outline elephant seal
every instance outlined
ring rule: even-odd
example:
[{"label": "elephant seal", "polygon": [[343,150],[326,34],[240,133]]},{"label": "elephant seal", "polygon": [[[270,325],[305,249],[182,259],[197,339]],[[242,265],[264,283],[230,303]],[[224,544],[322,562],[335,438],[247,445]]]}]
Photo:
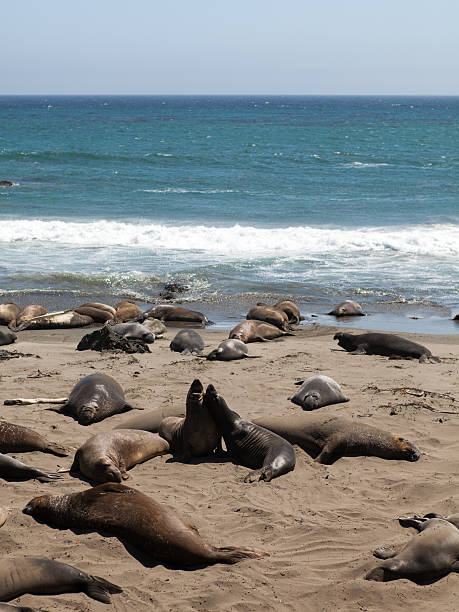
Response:
[{"label": "elephant seal", "polygon": [[78,313],[73,310],[69,310],[65,311],[60,311],[38,316],[22,323],[15,328],[9,327],[15,331],[21,331],[25,329],[41,330],[44,329],[65,329],[79,327],[83,327],[94,323],[94,319],[87,315],[83,315]]},{"label": "elephant seal", "polygon": [[152,318],[146,318],[142,324],[150,330],[155,336],[155,338],[162,338],[167,329],[164,323],[158,319]]},{"label": "elephant seal", "polygon": [[398,358],[413,359],[418,358],[420,363],[429,362],[437,363],[441,360],[433,355],[426,347],[394,334],[390,334],[375,332],[360,334],[354,334],[339,332],[334,335],[333,339],[338,341],[338,345],[352,354],[357,354],[380,355]]},{"label": "elephant seal", "polygon": [[203,457],[211,454],[220,443],[221,437],[214,420],[204,402],[204,390],[200,381],[195,378],[188,391],[186,401],[186,417],[182,418],[172,416],[164,419],[160,424],[159,433],[169,444],[174,457],[178,458],[182,461],[187,461],[193,457]]},{"label": "elephant seal", "polygon": [[256,320],[246,320],[235,326],[229,333],[229,339],[238,339],[245,343],[255,342],[258,341],[265,342],[277,338],[285,336],[294,336],[294,333],[282,330],[275,326],[265,322]]},{"label": "elephant seal", "polygon": [[216,548],[206,543],[201,537],[197,529],[181,518],[169,507],[161,504],[139,491],[117,483],[106,483],[78,493],[56,496],[47,495],[33,498],[22,511],[38,520],[61,527],[68,528],[89,529],[113,534],[150,557],[165,564],[182,567],[204,566],[219,563],[236,563],[244,559],[265,557],[267,553],[247,548],[232,547]]},{"label": "elephant seal", "polygon": [[284,331],[288,331],[290,328],[287,314],[283,311],[267,305],[258,305],[250,309],[246,317],[247,320],[257,320],[265,322],[275,326]]},{"label": "elephant seal", "polygon": [[199,333],[191,329],[185,329],[179,331],[170,343],[169,347],[171,351],[179,352],[183,355],[188,355],[194,353],[201,355],[205,344]]},{"label": "elephant seal", "polygon": [[228,453],[235,461],[254,470],[244,478],[244,482],[253,482],[257,480],[264,480],[268,482],[294,469],[296,460],[294,449],[288,441],[274,433],[249,421],[243,419],[235,412],[229,409],[223,397],[218,394],[213,385],[208,385],[204,399],[204,404],[209,410],[217,425],[219,433],[223,436]]},{"label": "elephant seal", "polygon": [[88,425],[92,423],[100,421],[110,416],[130,410],[133,408],[130,404],[126,402],[122,388],[112,377],[102,373],[94,373],[83,378],[75,384],[66,403],[60,407],[55,409],[55,411],[72,415],[82,425]]},{"label": "elephant seal", "polygon": [[48,312],[43,306],[39,305],[28,305],[22,310],[20,312],[17,316],[16,321],[16,326],[20,326],[23,323],[42,315],[44,315]]},{"label": "elephant seal", "polygon": [[6,522],[8,517],[8,513],[7,509],[1,506],[0,507],[0,527],[2,527],[5,523]]},{"label": "elephant seal", "polygon": [[158,433],[160,424],[165,417],[176,416],[185,417],[185,408],[177,405],[172,405],[149,410],[142,414],[132,417],[114,428],[115,430],[120,429],[135,429],[147,431],[154,433]]},{"label": "elephant seal", "polygon": [[314,375],[301,383],[301,387],[292,397],[287,398],[293,403],[303,408],[303,410],[314,410],[324,406],[351,401],[342,394],[339,384],[329,377],[322,375]]},{"label": "elephant seal", "polygon": [[105,323],[106,321],[110,321],[114,319],[114,317],[112,313],[104,309],[99,308],[92,306],[78,306],[80,307],[74,308],[74,312],[91,317],[95,322]]},{"label": "elephant seal", "polygon": [[91,437],[77,450],[71,470],[79,471],[86,477],[99,483],[112,482],[120,482],[129,478],[127,470],[154,457],[163,455],[169,452],[169,443],[158,435],[145,431],[128,429],[101,433]]},{"label": "elephant seal", "polygon": [[420,452],[413,444],[404,438],[399,436],[360,422],[339,417],[314,418],[304,413],[282,416],[267,416],[254,419],[254,423],[277,434],[291,443],[299,446],[319,463],[330,465],[342,457],[367,456],[374,456],[386,459],[417,461],[420,457]]},{"label": "elephant seal", "polygon": [[20,307],[13,303],[5,303],[0,305],[0,325],[15,325],[16,321],[18,315],[21,311]]},{"label": "elephant seal", "polygon": [[110,593],[122,593],[121,588],[99,577],[89,575],[82,571],[69,565],[51,559],[39,558],[17,558],[13,559],[3,558],[0,567],[0,599],[9,601],[26,593],[51,595],[65,593],[76,593],[83,592],[91,598],[104,603],[110,603]]},{"label": "elephant seal", "polygon": [[95,302],[88,302],[83,304],[82,303],[79,307],[79,308],[88,307],[95,308],[99,310],[103,310],[113,315],[113,319],[116,315],[116,309],[113,307],[109,305],[103,303]]},{"label": "elephant seal", "polygon": [[120,302],[115,306],[116,311],[115,322],[120,323],[133,320],[142,317],[142,311],[133,301],[125,300]]},{"label": "elephant seal", "polygon": [[245,343],[237,339],[233,338],[234,339],[228,339],[220,343],[217,348],[212,351],[207,355],[206,359],[211,360],[228,361],[246,358],[254,358],[259,356],[248,356],[248,348]]},{"label": "elephant seal", "polygon": [[280,300],[273,305],[274,308],[281,310],[286,313],[288,317],[289,323],[295,324],[299,324],[301,320],[305,320],[303,316],[301,316],[299,308],[296,303],[290,300]]},{"label": "elephant seal", "polygon": [[402,527],[413,527],[419,531],[406,545],[397,548],[385,547],[374,550],[374,556],[385,560],[382,564],[366,574],[365,579],[383,582],[404,578],[408,579],[418,584],[430,584],[453,572],[459,573],[459,530],[457,526],[459,521],[459,515],[454,515],[445,519],[427,515],[423,518],[417,517],[410,518],[400,517],[399,522]]},{"label": "elephant seal", "polygon": [[333,315],[337,317],[348,316],[366,316],[360,304],[354,301],[350,300],[345,300],[337,305],[333,310],[327,313],[329,315]]},{"label": "elephant seal", "polygon": [[154,318],[163,321],[175,321],[196,323],[200,323],[202,327],[213,323],[202,313],[197,311],[193,311],[181,306],[172,305],[159,305],[153,307],[144,313],[144,317]]},{"label": "elephant seal", "polygon": [[137,322],[127,322],[123,323],[118,323],[110,326],[110,329],[119,335],[129,340],[140,340],[146,343],[153,343],[155,340],[155,336],[148,327],[142,324]]},{"label": "elephant seal", "polygon": [[14,185],[15,184],[11,181],[7,180],[0,180],[0,186],[3,187],[10,187]]},{"label": "elephant seal", "polygon": [[0,477],[6,480],[15,480],[17,479],[21,480],[36,479],[42,482],[51,482],[62,477],[58,474],[52,473],[47,473],[35,468],[28,466],[16,459],[0,453]]},{"label": "elephant seal", "polygon": [[8,329],[7,331],[0,330],[0,346],[14,343],[17,339],[17,335],[12,331]]},{"label": "elephant seal", "polygon": [[29,428],[22,426],[12,424],[5,421],[0,421],[0,453],[7,453],[39,451],[60,456],[68,456],[68,450],[61,446],[47,440],[41,435]]}]

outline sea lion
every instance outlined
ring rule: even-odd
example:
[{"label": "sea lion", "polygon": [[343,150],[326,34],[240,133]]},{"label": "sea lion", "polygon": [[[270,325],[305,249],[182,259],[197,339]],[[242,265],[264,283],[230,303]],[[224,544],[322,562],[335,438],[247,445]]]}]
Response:
[{"label": "sea lion", "polygon": [[115,322],[120,323],[133,320],[142,317],[142,311],[133,301],[125,300],[120,302],[115,306],[116,311]]},{"label": "sea lion", "polygon": [[38,316],[22,323],[18,326],[14,328],[10,325],[10,329],[17,331],[21,331],[25,329],[32,329],[36,330],[47,329],[63,329],[79,327],[83,327],[94,323],[93,318],[89,316],[80,314],[71,309],[66,311],[59,311]]},{"label": "sea lion", "polygon": [[405,460],[413,462],[420,458],[420,452],[413,444],[404,438],[399,436],[360,422],[339,417],[331,417],[319,418],[303,413],[281,416],[267,416],[254,419],[254,423],[269,430],[274,432],[291,443],[299,446],[319,463],[330,465],[342,457],[367,456],[376,456],[384,459]]},{"label": "sea lion", "polygon": [[213,323],[202,313],[197,311],[193,311],[181,306],[173,305],[167,304],[169,305],[157,305],[144,312],[144,317],[155,318],[164,321],[169,321],[192,322],[200,323],[202,327]]},{"label": "sea lion", "polygon": [[169,565],[183,567],[192,567],[222,563],[232,564],[248,558],[263,558],[267,553],[247,548],[232,547],[216,548],[206,543],[201,537],[197,529],[181,518],[169,507],[161,504],[139,491],[117,483],[106,483],[78,493],[56,496],[45,495],[32,499],[22,511],[43,522],[65,528],[89,529],[113,534],[155,560]]},{"label": "sea lion", "polygon": [[253,482],[257,480],[264,480],[268,482],[294,469],[296,461],[294,449],[288,441],[274,433],[249,421],[243,419],[235,412],[229,409],[223,397],[218,394],[213,385],[208,385],[204,399],[204,404],[209,410],[217,425],[219,432],[223,437],[226,445],[228,454],[238,463],[250,468],[256,468],[244,478],[244,482]]},{"label": "sea lion", "polygon": [[303,410],[314,410],[321,407],[351,401],[342,394],[339,384],[329,377],[322,375],[315,375],[300,383],[301,387],[293,396],[288,398],[293,403],[303,408]]},{"label": "sea lion", "polygon": [[247,320],[257,320],[265,322],[275,326],[284,331],[288,331],[290,328],[287,314],[283,311],[267,305],[258,305],[250,309],[246,317]]},{"label": "sea lion", "polygon": [[254,358],[259,356],[248,356],[248,348],[245,343],[237,339],[233,338],[234,339],[228,339],[220,343],[217,348],[209,353],[206,358],[208,360],[213,360],[228,361],[246,358]]},{"label": "sea lion", "polygon": [[77,450],[71,470],[78,470],[86,477],[99,483],[110,482],[120,482],[129,478],[127,470],[136,465],[157,456],[163,455],[169,452],[169,443],[158,435],[145,431],[129,429],[121,430],[101,433],[91,437]]},{"label": "sea lion", "polygon": [[3,558],[0,567],[0,599],[9,601],[26,593],[51,595],[65,593],[75,593],[84,592],[91,598],[106,603],[110,603],[110,593],[122,593],[121,588],[99,577],[89,575],[82,571],[69,565],[51,559],[39,558]]},{"label": "sea lion", "polygon": [[155,340],[155,336],[148,327],[142,324],[137,322],[127,322],[125,323],[118,323],[111,326],[110,325],[110,329],[121,336],[130,340],[141,340],[146,343],[153,343]]},{"label": "sea lion", "polygon": [[201,355],[205,344],[199,333],[192,329],[185,329],[179,331],[170,343],[169,347],[171,351],[179,352],[183,355],[188,355],[193,353]]},{"label": "sea lion", "polygon": [[8,517],[8,513],[7,509],[1,506],[0,507],[0,527],[2,527],[5,523]]},{"label": "sea lion", "polygon": [[345,300],[337,305],[334,309],[326,314],[333,315],[337,317],[346,316],[366,316],[360,304],[354,301],[350,300]]},{"label": "sea lion", "polygon": [[174,405],[166,406],[147,411],[145,413],[132,417],[114,428],[115,430],[120,429],[135,429],[147,431],[154,433],[158,432],[161,421],[167,417],[174,416],[185,417],[185,407],[176,404]]},{"label": "sea lion", "polygon": [[0,346],[14,343],[17,339],[17,335],[12,331],[8,329],[4,331],[0,329]]},{"label": "sea lion", "polygon": [[288,317],[289,323],[295,324],[299,324],[301,320],[305,320],[303,316],[301,316],[300,311],[296,303],[290,300],[280,300],[273,305],[274,308],[281,310],[286,313]]},{"label": "sea lion", "polygon": [[21,480],[36,479],[42,482],[51,482],[62,477],[58,474],[52,473],[47,473],[35,468],[28,466],[20,461],[6,455],[0,453],[0,478],[7,480]]},{"label": "sea lion", "polygon": [[60,456],[68,456],[68,450],[56,443],[50,442],[38,433],[29,428],[4,421],[0,421],[0,453],[7,453],[39,451]]},{"label": "sea lion", "polygon": [[383,582],[404,578],[408,579],[418,584],[430,584],[453,572],[459,573],[459,530],[457,526],[459,522],[459,514],[446,518],[437,518],[438,515],[427,515],[423,518],[417,517],[400,517],[399,522],[402,527],[414,527],[419,533],[403,546],[398,548],[384,547],[374,550],[374,556],[385,560],[382,564],[366,574],[365,579]]},{"label": "sea lion", "polygon": [[281,330],[277,327],[266,322],[254,320],[246,320],[236,325],[229,333],[229,339],[238,339],[245,343],[255,342],[258,341],[265,342],[277,338],[285,336],[294,336],[295,334],[291,332]]},{"label": "sea lion", "polygon": [[164,323],[158,319],[152,318],[147,318],[141,323],[146,327],[155,335],[155,338],[162,338],[167,329]]},{"label": "sea lion", "polygon": [[167,417],[160,423],[159,434],[169,443],[171,451],[175,457],[187,462],[191,457],[200,457],[210,455],[220,443],[221,437],[214,420],[204,402],[204,390],[200,381],[195,378],[188,391],[186,401],[186,418],[172,417]]},{"label": "sea lion", "polygon": [[80,307],[74,308],[74,312],[91,317],[95,322],[105,323],[106,321],[110,321],[114,319],[114,315],[110,312],[104,309],[99,308],[92,306],[78,306]]},{"label": "sea lion", "polygon": [[354,334],[339,332],[334,335],[333,339],[338,341],[338,345],[352,354],[358,354],[379,355],[399,358],[412,359],[418,358],[420,363],[429,362],[437,363],[441,360],[434,356],[426,347],[394,334],[374,332],[361,334]]},{"label": "sea lion", "polygon": [[66,403],[60,407],[55,409],[55,411],[72,415],[82,425],[88,425],[92,423],[100,421],[110,416],[133,409],[131,405],[126,402],[122,388],[112,377],[102,373],[94,373],[79,380],[73,388]]},{"label": "sea lion", "polygon": [[15,325],[18,314],[21,312],[21,308],[13,303],[5,303],[0,305],[0,325],[5,325],[9,326],[10,324]]}]

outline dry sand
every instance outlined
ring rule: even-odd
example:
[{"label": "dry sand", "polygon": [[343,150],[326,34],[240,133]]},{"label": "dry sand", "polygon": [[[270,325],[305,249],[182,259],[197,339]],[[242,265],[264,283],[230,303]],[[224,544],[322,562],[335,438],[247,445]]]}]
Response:
[{"label": "dry sand", "polygon": [[[294,382],[320,372],[338,381],[351,402],[322,408],[314,414],[339,415],[378,426],[409,438],[423,453],[418,463],[367,458],[343,458],[331,466],[318,465],[298,447],[296,470],[269,483],[243,484],[247,468],[227,462],[177,463],[167,455],[132,468],[128,484],[171,506],[195,523],[204,539],[217,546],[244,545],[269,551],[270,557],[229,566],[217,565],[193,571],[146,567],[129,554],[116,537],[105,538],[96,533],[80,534],[51,528],[20,512],[31,498],[43,492],[54,494],[85,490],[89,485],[67,474],[57,483],[0,481],[0,505],[10,508],[10,517],[0,531],[2,557],[43,556],[71,564],[122,586],[124,593],[112,596],[112,609],[141,611],[230,610],[366,611],[408,609],[422,611],[458,609],[459,576],[453,574],[429,586],[418,586],[404,579],[385,584],[365,581],[364,574],[379,562],[371,556],[375,547],[408,541],[414,530],[400,528],[396,519],[404,513],[459,512],[459,382],[458,378],[459,336],[406,336],[422,343],[443,360],[438,365],[374,356],[354,356],[337,349],[333,327],[304,328],[295,336],[268,343],[249,345],[249,352],[261,359],[222,363],[172,353],[167,346],[177,330],[169,328],[165,338],[151,346],[152,354],[101,354],[74,350],[85,330],[20,332],[17,344],[3,347],[39,356],[0,361],[0,418],[30,427],[57,442],[76,448],[92,435],[111,429],[136,413],[121,414],[86,428],[44,406],[3,406],[3,400],[15,397],[66,396],[79,378],[99,370],[115,377],[125,390],[129,402],[146,410],[174,403],[184,405],[187,389],[194,378],[199,377],[204,385],[213,383],[232,409],[249,418],[269,414],[288,414],[301,409],[286,400],[296,389]],[[106,610],[110,608],[80,593],[48,597],[25,595],[16,602],[44,610]],[[15,455],[24,462],[51,471],[71,465],[72,459],[35,452]],[[227,336],[227,331],[202,331],[208,347],[214,347]],[[422,396],[412,389],[427,391]]]}]

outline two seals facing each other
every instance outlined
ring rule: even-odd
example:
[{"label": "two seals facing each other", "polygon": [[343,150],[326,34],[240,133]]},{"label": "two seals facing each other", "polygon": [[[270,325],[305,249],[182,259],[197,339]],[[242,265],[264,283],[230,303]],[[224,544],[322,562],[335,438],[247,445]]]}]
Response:
[{"label": "two seals facing each other", "polygon": [[395,358],[414,359],[418,358],[420,363],[429,362],[438,363],[441,359],[433,356],[431,352],[424,346],[394,334],[374,332],[359,334],[355,334],[339,332],[334,335],[333,339],[338,341],[338,345],[352,354],[356,354],[381,355]]},{"label": "two seals facing each other", "polygon": [[322,375],[316,375],[295,384],[301,385],[299,390],[292,396],[287,399],[293,403],[303,408],[303,410],[314,410],[324,406],[351,401],[342,394],[340,386],[338,383],[329,377]]}]

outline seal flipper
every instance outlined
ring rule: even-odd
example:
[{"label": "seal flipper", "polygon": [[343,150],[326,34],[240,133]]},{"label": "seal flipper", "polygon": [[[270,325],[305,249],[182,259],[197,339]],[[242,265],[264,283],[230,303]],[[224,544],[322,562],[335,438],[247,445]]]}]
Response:
[{"label": "seal flipper", "polygon": [[269,553],[250,548],[240,547],[223,547],[214,549],[215,554],[214,558],[217,562],[229,564],[234,564],[245,559],[259,559],[270,555]]},{"label": "seal flipper", "polygon": [[112,602],[109,594],[119,593],[124,592],[122,588],[100,577],[87,575],[88,580],[85,591],[89,597],[96,600],[108,604]]},{"label": "seal flipper", "polygon": [[380,559],[387,559],[395,557],[398,554],[399,550],[395,547],[390,546],[388,547],[380,547],[374,550],[373,552],[373,556]]},{"label": "seal flipper", "polygon": [[50,442],[48,445],[44,450],[44,451],[49,453],[55,455],[63,457],[69,455],[69,450],[62,446],[58,444]]},{"label": "seal flipper", "polygon": [[356,349],[352,351],[350,351],[350,354],[355,355],[360,355],[367,354],[367,345],[363,344],[359,345],[358,345]]},{"label": "seal flipper", "polygon": [[326,465],[331,465],[337,461],[343,454],[339,452],[339,443],[330,442],[324,446],[322,450],[319,454],[314,460],[315,462],[320,463]]}]

